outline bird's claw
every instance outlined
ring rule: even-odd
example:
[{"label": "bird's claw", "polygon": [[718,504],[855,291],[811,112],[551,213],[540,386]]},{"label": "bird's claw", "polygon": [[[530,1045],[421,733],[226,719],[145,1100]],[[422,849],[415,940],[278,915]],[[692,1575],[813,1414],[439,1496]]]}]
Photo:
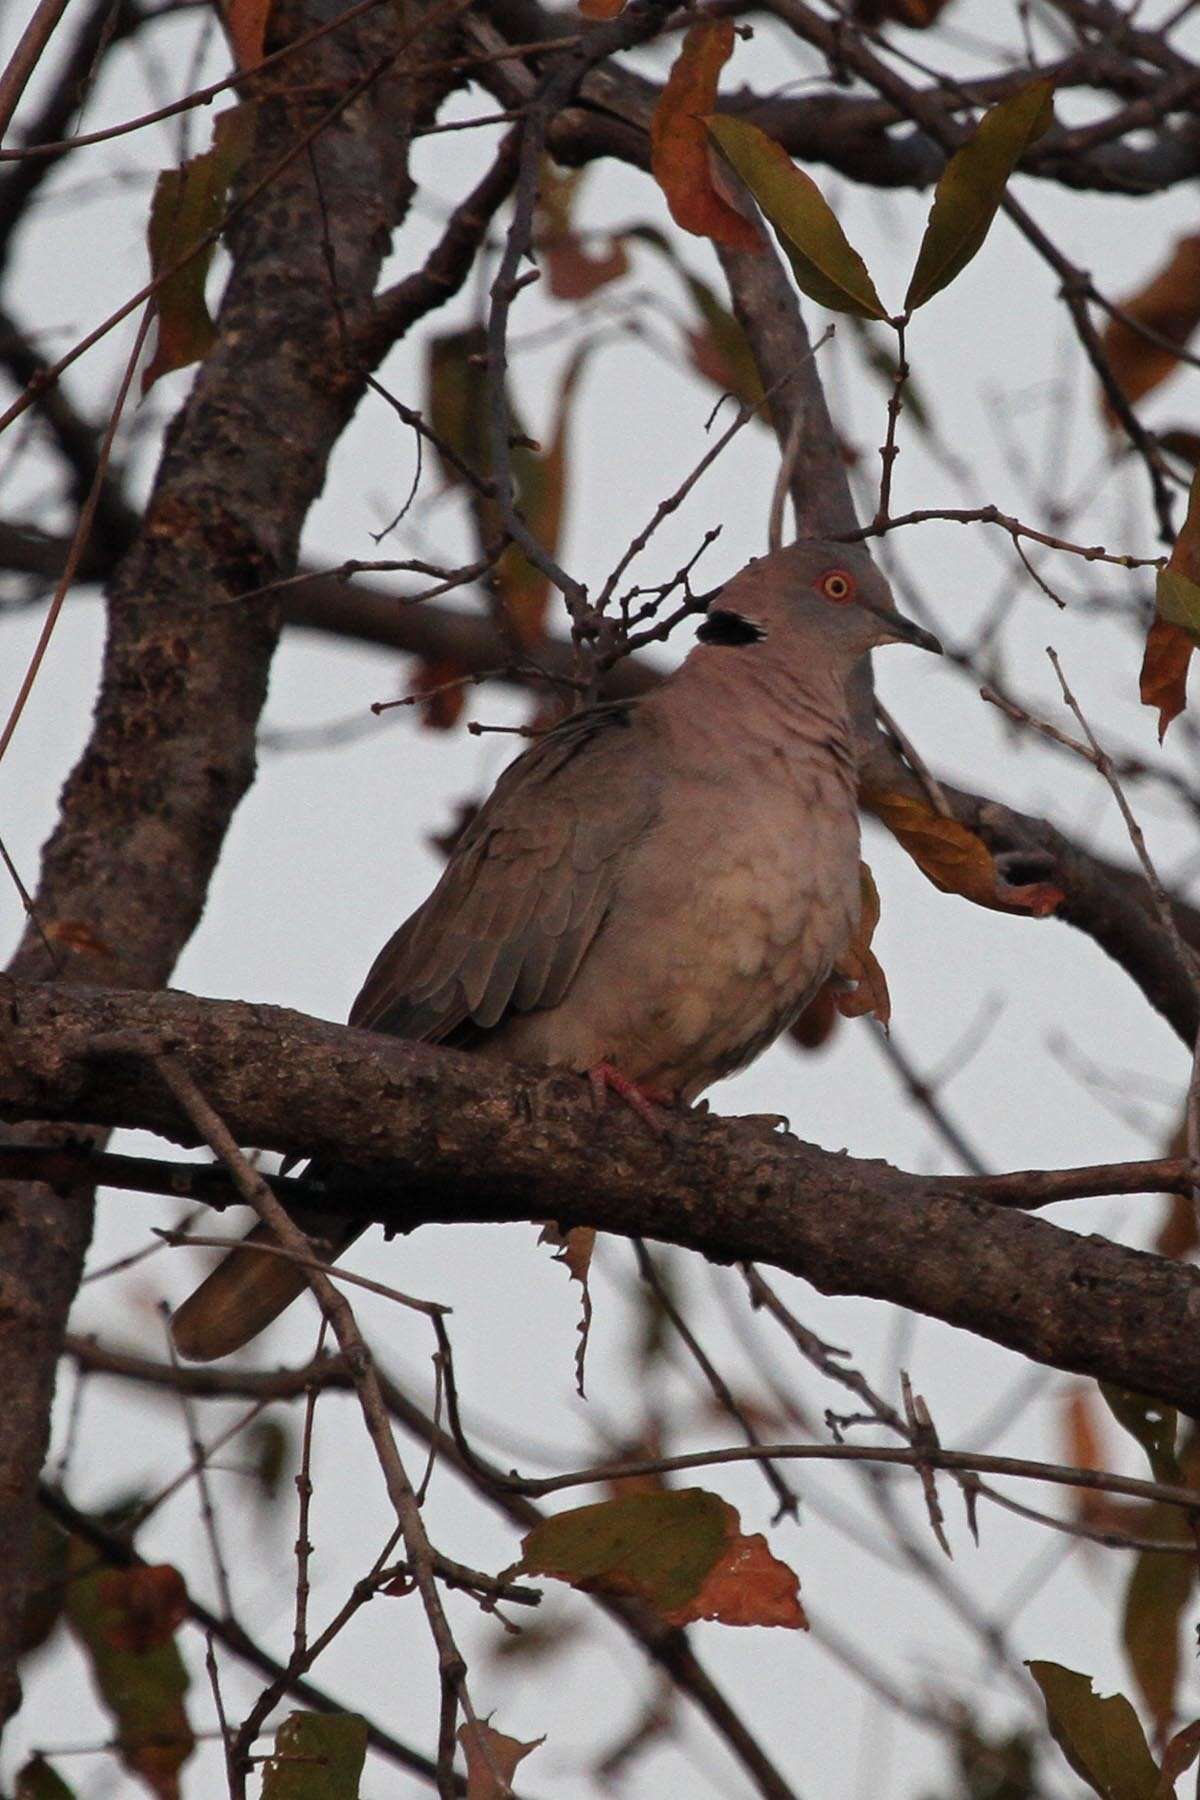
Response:
[{"label": "bird's claw", "polygon": [[657,1138],[666,1135],[667,1126],[658,1109],[663,1105],[671,1105],[672,1097],[662,1092],[639,1085],[608,1062],[600,1062],[587,1071],[594,1109],[598,1111],[604,1110],[607,1091],[611,1091],[620,1097],[643,1121]]}]

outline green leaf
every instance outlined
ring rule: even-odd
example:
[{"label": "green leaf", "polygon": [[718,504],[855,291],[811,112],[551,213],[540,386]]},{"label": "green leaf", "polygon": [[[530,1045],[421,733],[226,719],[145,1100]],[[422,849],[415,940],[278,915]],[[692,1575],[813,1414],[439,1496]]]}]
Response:
[{"label": "green leaf", "polygon": [[79,1539],[70,1540],[70,1566],[78,1572],[67,1587],[66,1612],[71,1628],[86,1652],[100,1697],[113,1717],[121,1762],[163,1800],[176,1800],[179,1770],[191,1755],[195,1743],[183,1701],[190,1682],[173,1634],[184,1586],[174,1570],[136,1565],[124,1569],[96,1565],[95,1553]]},{"label": "green leaf", "polygon": [[1178,570],[1165,566],[1156,573],[1156,610],[1163,619],[1184,629],[1200,643],[1200,586]]},{"label": "green leaf", "polygon": [[521,1567],[528,1574],[556,1577],[585,1590],[637,1592],[663,1613],[691,1600],[722,1553],[727,1534],[725,1504],[718,1496],[696,1488],[670,1492],[639,1494],[575,1508],[544,1520],[523,1539]]},{"label": "green leaf", "polygon": [[1160,1776],[1134,1709],[1123,1695],[1099,1696],[1093,1692],[1091,1678],[1049,1661],[1030,1661],[1026,1664],[1042,1692],[1050,1730],[1071,1766],[1103,1800],[1155,1800]]},{"label": "green leaf", "polygon": [[367,1749],[367,1724],[359,1715],[294,1712],[287,1717],[276,1732],[274,1755],[265,1765],[261,1800],[358,1800],[360,1779]]},{"label": "green leaf", "polygon": [[937,184],[929,217],[905,299],[906,309],[912,311],[947,286],[977,254],[987,235],[1009,179],[1023,154],[1053,123],[1053,83],[1041,79],[997,104],[982,117],[971,139],[951,155]]},{"label": "green leaf", "polygon": [[252,105],[240,105],[220,115],[215,122],[212,149],[157,177],[147,232],[152,273],[156,278],[186,256],[184,264],[164,280],[154,296],[159,328],[154,355],[141,378],[144,394],[161,375],[199,360],[212,344],[216,332],[206,302],[204,289],[216,241],[204,242],[222,221],[227,189],[248,148]]},{"label": "green leaf", "polygon": [[707,119],[708,133],[752,195],[773,228],[789,260],[799,286],[811,298],[830,309],[866,318],[881,319],[887,317],[862,258],[847,240],[836,217],[813,180],[795,165],[781,146],[749,122],[724,114]]},{"label": "green leaf", "polygon": [[774,1557],[761,1534],[742,1535],[737,1511],[719,1496],[700,1489],[634,1495],[578,1508],[542,1522],[523,1541],[522,1570],[565,1580],[583,1591],[639,1595],[670,1623],[685,1624],[702,1618],[739,1626],[753,1625],[805,1629],[808,1624],[798,1598],[799,1583],[794,1571]]},{"label": "green leaf", "polygon": [[13,1800],[74,1800],[73,1791],[42,1756],[36,1755],[18,1772]]},{"label": "green leaf", "polygon": [[1116,1420],[1141,1446],[1146,1453],[1155,1479],[1165,1483],[1182,1483],[1184,1478],[1175,1451],[1178,1420],[1176,1410],[1155,1399],[1100,1381],[1099,1387],[1102,1396]]}]

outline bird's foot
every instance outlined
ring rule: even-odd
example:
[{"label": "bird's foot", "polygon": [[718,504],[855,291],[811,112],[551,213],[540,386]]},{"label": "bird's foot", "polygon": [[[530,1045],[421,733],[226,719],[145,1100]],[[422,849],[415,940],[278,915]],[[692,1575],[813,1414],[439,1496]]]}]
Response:
[{"label": "bird's foot", "polygon": [[611,1091],[620,1097],[658,1137],[665,1135],[667,1126],[659,1110],[661,1106],[673,1104],[673,1096],[661,1091],[640,1085],[607,1062],[600,1062],[587,1071],[594,1107],[598,1112],[604,1109],[606,1092]]}]

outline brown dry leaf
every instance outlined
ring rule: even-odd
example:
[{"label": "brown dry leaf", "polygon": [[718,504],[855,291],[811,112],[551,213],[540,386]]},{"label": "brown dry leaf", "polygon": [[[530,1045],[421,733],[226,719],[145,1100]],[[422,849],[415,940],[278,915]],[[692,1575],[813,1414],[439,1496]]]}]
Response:
[{"label": "brown dry leaf", "polygon": [[432,730],[445,731],[453,728],[463,711],[470,670],[451,657],[419,660],[414,666],[408,686],[408,694],[419,701],[418,708],[422,724]]},{"label": "brown dry leaf", "polygon": [[243,70],[253,67],[262,59],[265,30],[274,0],[225,0],[220,9],[223,24],[232,47],[238,67]]},{"label": "brown dry leaf", "polygon": [[935,22],[951,0],[855,0],[852,10],[853,16],[864,25],[875,26],[890,20],[914,29],[926,29]]},{"label": "brown dry leaf", "polygon": [[1140,699],[1158,710],[1160,744],[1170,724],[1186,707],[1186,681],[1192,651],[1200,641],[1200,467],[1191,482],[1186,517],[1165,566],[1159,568],[1156,578],[1156,611],[1147,636],[1140,676]]},{"label": "brown dry leaf", "polygon": [[851,988],[838,985],[833,996],[836,1007],[846,1017],[853,1018],[873,1014],[886,1029],[890,1020],[890,999],[885,974],[870,948],[880,914],[878,891],[869,867],[860,862],[860,884],[861,902],[859,923],[852,940],[835,965],[837,974],[855,985]]},{"label": "brown dry leaf", "polygon": [[894,791],[866,790],[860,797],[863,805],[886,825],[930,881],[944,892],[953,893],[992,909],[1042,917],[1054,912],[1064,897],[1062,890],[1047,881],[1018,886],[1006,884],[999,875],[993,857],[981,839],[965,825],[937,813],[916,798]]},{"label": "brown dry leaf", "polygon": [[559,300],[581,300],[628,271],[629,256],[620,237],[609,240],[607,252],[592,254],[571,221],[573,204],[584,170],[561,171],[549,156],[542,158],[538,188],[536,245],[551,294]]},{"label": "brown dry leaf", "polygon": [[[1130,319],[1168,340],[1168,346],[1152,342],[1124,318],[1111,318],[1103,335],[1103,347],[1114,377],[1130,404],[1135,404],[1173,374],[1179,363],[1179,353],[1200,323],[1200,234],[1177,239],[1168,262],[1140,292],[1123,301],[1121,309]],[[1106,397],[1101,404],[1106,419],[1113,424],[1114,416]]]},{"label": "brown dry leaf", "polygon": [[763,245],[759,229],[724,199],[714,183],[705,118],[714,111],[719,74],[732,52],[735,35],[733,20],[726,19],[693,26],[688,32],[651,120],[651,170],[664,192],[672,216],[683,229],[736,249],[762,251]]},{"label": "brown dry leaf", "polygon": [[590,1227],[572,1227],[563,1235],[557,1223],[551,1221],[543,1225],[538,1242],[554,1245],[557,1253],[553,1259],[567,1268],[570,1278],[581,1285],[581,1316],[578,1328],[579,1340],[575,1360],[577,1389],[581,1398],[585,1398],[584,1380],[586,1355],[592,1319],[592,1305],[589,1286],[590,1263],[595,1248],[596,1230]]},{"label": "brown dry leaf", "polygon": [[[1101,1435],[1101,1422],[1094,1385],[1073,1387],[1065,1397],[1062,1425],[1063,1461],[1074,1468],[1102,1469],[1107,1466]],[[1097,1490],[1080,1489],[1072,1491],[1075,1516],[1083,1522],[1099,1527],[1115,1524],[1110,1497]],[[1118,1512],[1128,1523],[1128,1508],[1117,1507]]]},{"label": "brown dry leaf", "polygon": [[837,998],[839,983],[835,978],[825,982],[811,1001],[791,1027],[790,1036],[805,1051],[814,1051],[823,1047],[835,1031],[839,1017]]},{"label": "brown dry leaf", "polygon": [[1159,1255],[1176,1260],[1186,1260],[1200,1247],[1195,1208],[1190,1197],[1182,1194],[1164,1195],[1164,1206],[1158,1230],[1153,1241],[1153,1248]]},{"label": "brown dry leaf", "polygon": [[172,1565],[136,1565],[124,1570],[114,1570],[104,1577],[102,1597],[112,1610],[105,1636],[113,1649],[141,1654],[168,1642],[187,1615],[187,1591],[182,1577]]},{"label": "brown dry leaf", "polygon": [[716,1494],[696,1488],[631,1495],[577,1508],[545,1520],[524,1538],[521,1568],[527,1573],[563,1580],[584,1592],[636,1595],[648,1602],[667,1623],[680,1625],[703,1619],[734,1625],[768,1625],[807,1629],[795,1573],[773,1556],[761,1534],[743,1535],[737,1510]]},{"label": "brown dry leaf", "polygon": [[1158,735],[1161,742],[1169,725],[1185,709],[1187,675],[1194,644],[1187,630],[1156,615],[1148,631],[1140,674],[1139,690],[1142,703],[1158,709]]},{"label": "brown dry leaf", "polygon": [[520,1762],[546,1741],[544,1736],[529,1742],[523,1742],[501,1734],[486,1721],[465,1722],[458,1730],[457,1737],[467,1763],[467,1800],[503,1800],[510,1790],[511,1781]]}]

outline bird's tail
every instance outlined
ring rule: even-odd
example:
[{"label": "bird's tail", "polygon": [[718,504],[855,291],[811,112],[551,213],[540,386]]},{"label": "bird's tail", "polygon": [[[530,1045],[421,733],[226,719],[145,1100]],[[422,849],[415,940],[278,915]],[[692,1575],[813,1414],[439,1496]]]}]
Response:
[{"label": "bird's tail", "polygon": [[[308,1286],[306,1270],[294,1261],[254,1247],[277,1243],[273,1233],[260,1222],[228,1254],[175,1312],[170,1326],[178,1355],[190,1361],[210,1362],[242,1348],[278,1317]],[[311,1209],[296,1209],[291,1215],[325,1260],[335,1260],[360,1234],[362,1228],[340,1216]]]}]

